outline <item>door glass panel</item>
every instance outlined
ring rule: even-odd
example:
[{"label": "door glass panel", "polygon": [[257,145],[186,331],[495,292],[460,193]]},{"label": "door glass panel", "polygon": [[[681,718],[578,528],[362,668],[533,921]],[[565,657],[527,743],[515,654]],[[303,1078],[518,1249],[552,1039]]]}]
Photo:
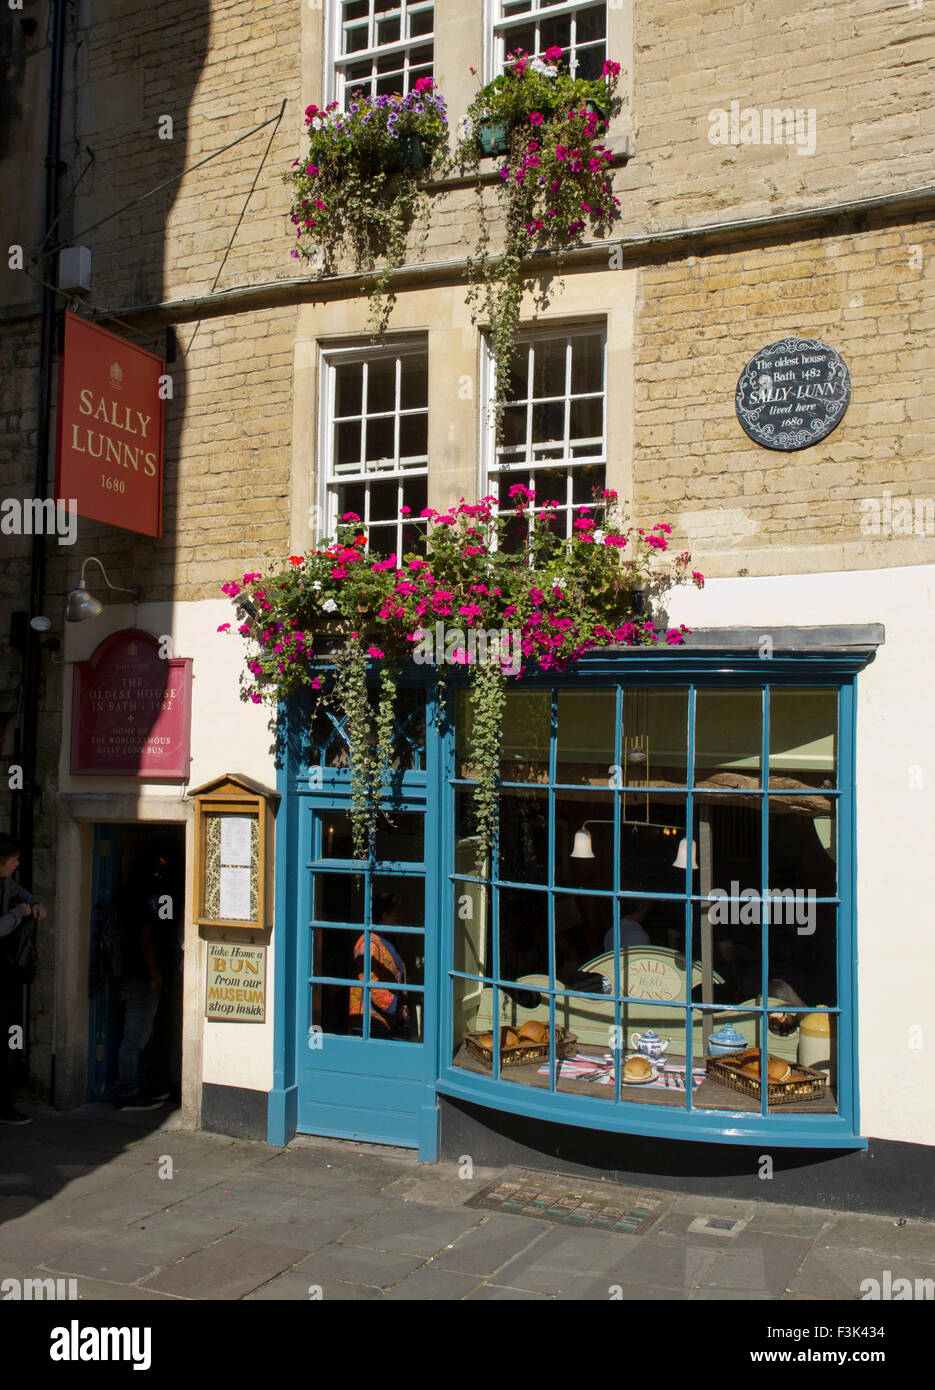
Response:
[{"label": "door glass panel", "polygon": [[359,874],[315,873],[313,911],[315,920],[329,922],[362,923],[364,915],[364,876]]},{"label": "door glass panel", "polygon": [[423,877],[374,874],[372,889],[372,923],[374,927],[396,925],[420,928],[424,926],[424,907],[425,885]]}]

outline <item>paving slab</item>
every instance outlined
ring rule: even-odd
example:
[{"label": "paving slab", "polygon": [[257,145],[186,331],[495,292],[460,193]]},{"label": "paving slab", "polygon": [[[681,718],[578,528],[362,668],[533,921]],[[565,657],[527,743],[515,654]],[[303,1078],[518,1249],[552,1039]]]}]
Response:
[{"label": "paving slab", "polygon": [[857,1250],[848,1250],[838,1246],[814,1245],[790,1283],[790,1292],[810,1294],[828,1300],[862,1300],[861,1284],[866,1279],[876,1279],[882,1287],[885,1271],[889,1270],[891,1281],[900,1278],[934,1278],[935,1272],[931,1262],[907,1261],[891,1255]]},{"label": "paving slab", "polygon": [[175,1263],[144,1281],[142,1287],[187,1298],[204,1299],[239,1299],[276,1275],[294,1266],[306,1257],[306,1252],[292,1247],[272,1245],[243,1239],[234,1234]]},{"label": "paving slab", "polygon": [[435,1262],[441,1268],[463,1273],[475,1274],[481,1277],[492,1275],[502,1268],[507,1262],[530,1247],[538,1239],[555,1228],[551,1225],[528,1218],[512,1218],[493,1214],[483,1217],[479,1223],[453,1243],[453,1249],[440,1252]]},{"label": "paving slab", "polygon": [[[161,1213],[109,1236],[72,1249],[58,1258],[58,1263],[75,1267],[68,1272],[92,1273],[90,1269],[78,1267],[88,1260],[112,1261],[116,1264],[123,1262],[144,1267],[147,1275],[218,1241],[238,1228],[233,1223],[211,1218],[178,1217],[170,1213]],[[145,1276],[137,1275],[130,1278],[111,1271],[107,1277],[113,1281],[131,1283]],[[57,1262],[46,1258],[45,1262],[51,1267]]]},{"label": "paving slab", "polygon": [[816,1240],[835,1219],[835,1214],[825,1210],[810,1208],[778,1206],[772,1203],[765,1203],[755,1209],[746,1229],[753,1233],[788,1235]]},{"label": "paving slab", "polygon": [[135,1285],[115,1284],[105,1281],[88,1278],[78,1278],[78,1299],[90,1301],[176,1301],[167,1294]]},{"label": "paving slab", "polygon": [[465,1299],[480,1283],[476,1276],[440,1270],[432,1263],[418,1269],[398,1283],[384,1290],[383,1301],[459,1301]]},{"label": "paving slab", "polygon": [[[566,1231],[552,1226],[543,1237],[497,1271],[497,1282],[513,1287],[522,1288],[550,1294],[559,1294],[577,1277],[584,1274],[605,1275],[620,1263],[626,1250],[633,1252],[642,1245],[638,1238],[584,1230]],[[608,1276],[607,1285],[615,1281]]]},{"label": "paving slab", "polygon": [[439,1207],[460,1208],[473,1196],[497,1177],[498,1169],[474,1167],[472,1179],[460,1178],[458,1171],[436,1173],[422,1172],[412,1173],[406,1172],[386,1189],[386,1195],[408,1201]]},{"label": "paving slab", "polygon": [[359,1224],[345,1240],[346,1244],[380,1250],[393,1251],[427,1257],[441,1252],[480,1223],[480,1213],[470,1210],[438,1210],[411,1203],[399,1203]]},{"label": "paving slab", "polygon": [[732,1244],[730,1249],[723,1252],[699,1282],[706,1287],[781,1295],[788,1288],[811,1249],[811,1242],[806,1239],[769,1233],[751,1235],[745,1230]]},{"label": "paving slab", "polygon": [[891,1255],[901,1258],[935,1262],[935,1223],[908,1220],[905,1226],[898,1226],[892,1217],[849,1214],[837,1214],[821,1239],[824,1245]]},{"label": "paving slab", "polygon": [[[688,1290],[701,1284],[705,1276],[720,1256],[718,1250],[677,1245],[647,1238],[639,1239],[635,1247],[623,1253],[615,1260],[612,1272],[616,1276],[614,1282],[640,1285],[645,1282],[649,1286],[679,1290]],[[616,1242],[620,1237],[612,1237]]]},{"label": "paving slab", "polygon": [[82,1246],[63,1255],[45,1261],[45,1267],[57,1275],[81,1275],[115,1284],[132,1285],[152,1274],[159,1266],[153,1262],[134,1261],[112,1245],[102,1243]]},{"label": "paving slab", "polygon": [[307,1277],[307,1283],[321,1284],[326,1298],[333,1296],[329,1291],[334,1283],[339,1282],[385,1288],[393,1285],[424,1264],[424,1258],[391,1252],[377,1251],[336,1243],[308,1256],[303,1255],[297,1270]]},{"label": "paving slab", "polygon": [[269,1243],[282,1243],[302,1248],[307,1253],[312,1253],[334,1242],[347,1240],[363,1218],[344,1215],[319,1215],[300,1218],[287,1218],[282,1210],[273,1217],[263,1218],[239,1227],[239,1234],[246,1239],[254,1239]]},{"label": "paving slab", "polygon": [[674,1211],[667,1213],[653,1224],[646,1233],[654,1241],[714,1250],[722,1252],[740,1235],[740,1230],[734,1232],[711,1230],[690,1229],[692,1223],[698,1220],[698,1216],[686,1211]]},{"label": "paving slab", "polygon": [[553,1296],[527,1289],[522,1289],[485,1283],[478,1286],[474,1291],[467,1295],[465,1301],[551,1301]]},{"label": "paving slab", "polygon": [[186,1215],[221,1217],[244,1225],[259,1216],[270,1216],[295,1198],[296,1191],[293,1185],[239,1175],[226,1181],[222,1179],[188,1197],[179,1196],[178,1202],[171,1203],[173,1211],[180,1211],[184,1205]]},{"label": "paving slab", "polygon": [[399,1163],[384,1157],[361,1154],[354,1150],[349,1154],[331,1151],[309,1151],[298,1150],[278,1153],[263,1165],[264,1171],[271,1179],[321,1187],[336,1188],[373,1195],[382,1193],[401,1176]]}]

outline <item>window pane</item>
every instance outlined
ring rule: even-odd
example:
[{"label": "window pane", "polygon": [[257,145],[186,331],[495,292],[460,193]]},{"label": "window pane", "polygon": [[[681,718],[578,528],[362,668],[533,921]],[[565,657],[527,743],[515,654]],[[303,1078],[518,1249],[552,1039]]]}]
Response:
[{"label": "window pane", "polygon": [[534,444],[558,441],[563,441],[565,425],[565,407],[563,401],[554,403],[534,405],[532,415],[532,440]]},{"label": "window pane", "polygon": [[716,780],[725,786],[760,786],[762,695],[761,690],[698,690],[696,699],[695,780],[697,785]]},{"label": "window pane", "polygon": [[377,23],[377,44],[382,45],[396,43],[400,38],[400,19],[398,17]]},{"label": "window pane", "polygon": [[403,357],[401,367],[401,409],[425,408],[427,404],[428,364],[426,355]]},{"label": "window pane", "polygon": [[603,387],[603,345],[601,336],[597,334],[573,338],[572,343],[572,375],[571,390],[573,394],[579,394],[601,391]]},{"label": "window pane", "polygon": [[338,500],[337,514],[339,518],[349,512],[355,513],[359,518],[363,518],[365,511],[365,484],[361,483],[342,484],[337,490]]},{"label": "window pane", "polygon": [[[603,466],[592,466],[584,465],[571,471],[572,485],[572,500],[574,504],[585,503],[589,505],[594,515],[603,515],[604,509],[603,503],[598,501],[600,493],[604,490],[605,478],[605,470]],[[599,452],[600,446],[588,446],[588,453]]]},{"label": "window pane", "polygon": [[769,798],[769,884],[771,888],[800,890],[804,893],[813,892],[819,897],[834,897],[837,889],[835,803],[833,798],[798,796],[794,795]]},{"label": "window pane", "polygon": [[313,910],[315,920],[363,924],[364,908],[364,877],[357,873],[345,874],[316,872],[314,881]]},{"label": "window pane", "polygon": [[[374,874],[372,882],[372,917],[374,926],[387,926],[425,927],[423,877],[397,875]],[[410,852],[399,855],[401,859],[413,857],[414,837],[410,837]],[[384,843],[383,848],[387,858],[389,857],[388,846]],[[414,939],[421,942],[423,938],[420,932]]]},{"label": "window pane", "polygon": [[590,398],[572,402],[570,410],[570,438],[575,439],[595,440],[591,451],[599,451],[601,446],[604,416],[602,398]]},{"label": "window pane", "polygon": [[512,407],[507,407],[502,413],[503,429],[502,448],[508,448],[526,445],[526,431],[527,409],[525,405]]},{"label": "window pane", "polygon": [[398,513],[398,484],[394,482],[374,482],[370,487],[370,521],[380,521],[395,520]]},{"label": "window pane", "polygon": [[602,793],[595,788],[587,791],[558,791],[555,798],[555,883],[588,890],[604,890],[614,888],[613,820],[614,814],[614,795],[609,790]]},{"label": "window pane", "polygon": [[560,690],[558,696],[558,738],[556,776],[557,782],[582,783],[604,787],[614,785],[616,694],[615,690]]},{"label": "window pane", "polygon": [[394,358],[385,357],[372,359],[368,365],[367,410],[370,414],[395,410],[395,402],[396,362]]},{"label": "window pane", "polygon": [[427,454],[427,416],[423,415],[403,416],[400,420],[400,458],[424,458]]},{"label": "window pane", "polygon": [[366,423],[366,458],[367,462],[384,461],[392,463],[395,455],[395,439],[394,418],[386,418],[368,419]]},{"label": "window pane", "polygon": [[499,851],[499,878],[511,882],[546,884],[548,880],[548,793],[530,790],[504,790],[500,797]]},{"label": "window pane", "polygon": [[770,687],[770,786],[779,788],[801,786],[806,788],[835,787],[836,777],[837,691],[824,689],[798,689]]},{"label": "window pane", "polygon": [[688,694],[686,690],[663,688],[632,688],[623,690],[623,713],[621,785],[684,785],[686,779]]},{"label": "window pane", "polygon": [[361,425],[359,421],[342,423],[336,426],[335,451],[335,461],[337,465],[361,464]]},{"label": "window pane", "polygon": [[336,418],[361,414],[362,388],[362,365],[358,363],[342,364],[335,369],[335,404]]},{"label": "window pane", "polygon": [[403,484],[403,491],[404,505],[408,506],[413,516],[417,516],[427,505],[427,480],[423,478],[406,478]]},{"label": "window pane", "polygon": [[548,976],[548,905],[549,897],[548,893],[499,888],[500,978],[517,981],[528,975]]},{"label": "window pane", "polygon": [[348,21],[368,16],[368,5],[367,0],[345,0],[343,7],[343,20]]},{"label": "window pane", "polygon": [[433,17],[432,8],[414,14],[410,13],[408,17],[408,26],[410,38],[431,33],[433,28]]},{"label": "window pane", "polygon": [[539,52],[543,52],[548,48],[556,45],[564,49],[568,49],[571,38],[571,20],[569,16],[553,18],[543,22],[540,27]]},{"label": "window pane", "polygon": [[511,354],[510,365],[509,388],[507,394],[507,399],[519,400],[525,399],[527,394],[529,353],[527,345],[522,345]]},{"label": "window pane", "polygon": [[[504,781],[548,781],[551,696],[548,692],[520,692],[507,690],[501,733],[501,776]],[[510,646],[505,655],[508,660],[513,656],[512,634],[509,634]]]},{"label": "window pane", "polygon": [[[378,815],[375,830],[375,857],[378,862],[421,862],[424,856],[424,818],[420,813],[394,812]],[[407,925],[420,925],[420,921],[411,921],[407,918]]]},{"label": "window pane", "polygon": [[[728,792],[722,795],[696,795],[694,799],[696,822],[694,837],[699,870],[709,874],[710,887],[724,894],[736,895],[745,891],[760,892],[762,880],[761,813],[759,797]],[[700,880],[696,874],[695,886],[701,888]]]},{"label": "window pane", "polygon": [[364,50],[367,48],[368,29],[366,24],[359,26],[355,26],[344,31],[344,52],[348,54]]},{"label": "window pane", "polygon": [[554,396],[564,396],[566,389],[566,366],[567,344],[565,339],[536,341],[534,352],[534,396],[539,399]]},{"label": "window pane", "polygon": [[606,29],[604,5],[599,5],[578,12],[576,19],[576,43],[581,44],[604,37]]},{"label": "window pane", "polygon": [[622,820],[620,834],[620,889],[632,894],[642,892],[680,894],[685,891],[685,867],[677,865],[680,843],[685,836],[685,798],[681,795],[626,793],[621,796]]},{"label": "window pane", "polygon": [[370,528],[368,535],[368,549],[371,555],[387,558],[397,554],[397,526],[381,524]]}]

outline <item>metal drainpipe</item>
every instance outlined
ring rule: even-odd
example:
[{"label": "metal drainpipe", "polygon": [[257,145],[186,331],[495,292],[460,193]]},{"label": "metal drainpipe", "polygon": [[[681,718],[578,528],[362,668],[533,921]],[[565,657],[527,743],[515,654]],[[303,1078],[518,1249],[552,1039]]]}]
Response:
[{"label": "metal drainpipe", "polygon": [[[23,667],[24,703],[22,747],[23,787],[17,802],[20,812],[14,832],[21,841],[21,879],[31,891],[33,879],[33,838],[34,834],[40,676],[39,635],[27,624]],[[51,0],[52,34],[48,130],[45,163],[45,212],[43,234],[45,241],[58,214],[58,187],[66,7],[66,0]],[[37,442],[33,497],[44,500],[48,492],[48,463],[55,325],[55,291],[43,287],[41,305]],[[39,532],[32,535],[29,618],[42,614],[45,584],[45,536]],[[39,271],[48,285],[55,282],[56,252],[46,252]],[[25,1060],[28,1068],[30,989],[27,985],[25,1005]],[[53,1051],[51,1085],[54,1089],[54,1040]]]}]

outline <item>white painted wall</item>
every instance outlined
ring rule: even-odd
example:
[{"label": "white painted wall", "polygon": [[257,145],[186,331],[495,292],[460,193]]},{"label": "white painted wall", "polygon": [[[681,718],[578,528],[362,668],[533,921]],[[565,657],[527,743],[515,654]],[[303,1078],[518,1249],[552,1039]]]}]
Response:
[{"label": "white painted wall", "polygon": [[[71,679],[65,681],[64,735],[60,758],[60,792],[69,794],[73,814],[81,815],[81,796],[115,796],[115,812],[120,820],[134,820],[134,801],[127,798],[128,789],[133,793],[139,815],[141,804],[188,799],[188,787],[196,788],[226,773],[241,773],[274,790],[276,782],[269,708],[240,700],[239,674],[243,669],[245,645],[237,632],[232,602],[224,599],[169,604],[107,605],[100,617],[78,625],[66,624],[64,657],[69,662],[88,658],[102,639],[125,627],[138,627],[159,636],[171,635],[173,656],[193,658],[191,750],[190,783],[143,781],[132,783],[126,778],[72,776],[68,770],[71,696]],[[186,894],[184,1039],[186,1050],[202,1048],[202,1080],[212,1083],[266,1091],[273,1085],[273,941],[267,958],[267,1011],[265,1024],[209,1023],[203,1018],[207,946],[192,922],[192,885],[189,877]],[[232,632],[218,633],[217,626],[231,621]],[[191,844],[187,858],[191,868]]]},{"label": "white painted wall", "polygon": [[713,580],[700,592],[691,588],[674,592],[670,606],[671,621],[692,627],[809,625],[884,623],[885,643],[857,681],[857,904],[860,1127],[865,1136],[935,1145],[935,1106],[932,1102],[935,1043],[935,894],[931,872],[935,849],[935,726],[932,715],[935,680],[935,645],[932,641],[935,565],[853,572]]}]

